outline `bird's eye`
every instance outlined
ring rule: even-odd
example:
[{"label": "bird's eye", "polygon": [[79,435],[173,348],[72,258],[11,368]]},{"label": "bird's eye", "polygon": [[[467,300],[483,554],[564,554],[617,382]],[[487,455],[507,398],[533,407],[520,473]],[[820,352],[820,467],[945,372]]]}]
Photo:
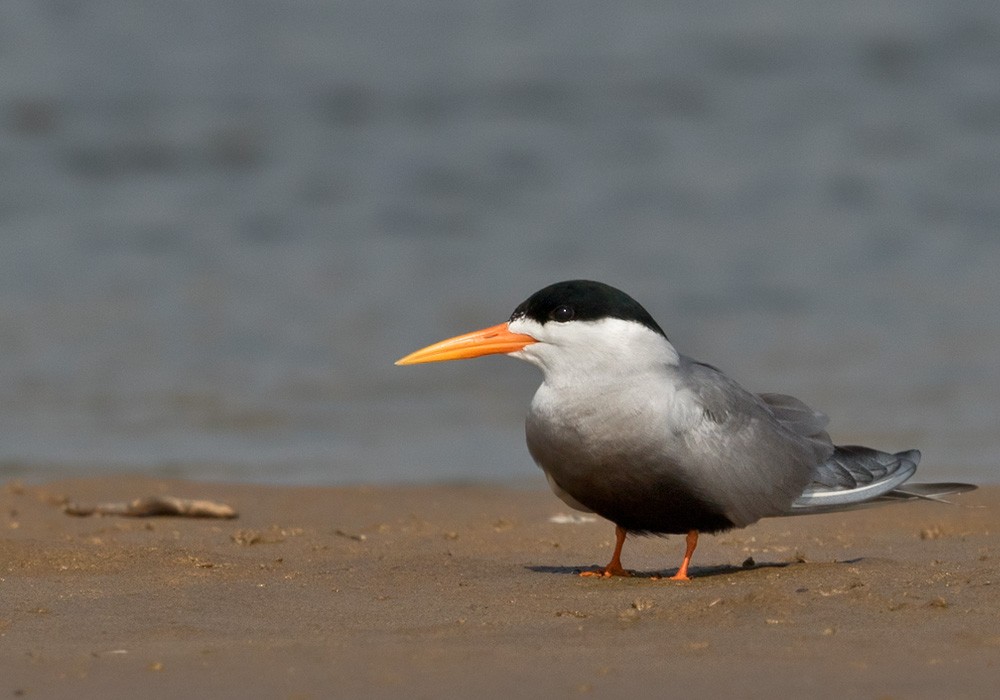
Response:
[{"label": "bird's eye", "polygon": [[560,305],[553,310],[550,314],[550,319],[561,323],[571,321],[574,316],[574,312],[573,308],[567,305]]}]

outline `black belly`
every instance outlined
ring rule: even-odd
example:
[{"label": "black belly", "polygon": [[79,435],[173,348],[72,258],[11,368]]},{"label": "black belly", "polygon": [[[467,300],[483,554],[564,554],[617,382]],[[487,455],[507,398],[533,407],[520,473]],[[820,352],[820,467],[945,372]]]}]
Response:
[{"label": "black belly", "polygon": [[719,510],[703,500],[690,496],[686,498],[665,497],[637,499],[633,501],[600,505],[592,510],[630,532],[645,534],[682,534],[694,530],[711,533],[732,529],[735,525]]},{"label": "black belly", "polygon": [[630,532],[648,534],[685,534],[692,530],[711,533],[727,530],[736,526],[725,513],[722,505],[695,484],[696,480],[688,476],[690,470],[672,462],[656,445],[643,444],[642,435],[620,437],[617,452],[613,446],[599,454],[572,433],[556,434],[544,423],[535,422],[529,417],[527,428],[528,448],[536,462],[562,490],[592,511]]},{"label": "black belly", "polygon": [[612,468],[598,470],[599,478],[589,479],[577,472],[570,475],[549,472],[560,488],[594,512],[630,532],[644,534],[683,534],[693,530],[711,533],[723,531],[736,526],[723,512],[721,508],[685,484],[666,475],[660,474],[636,478],[637,474],[632,474],[625,478],[615,478],[615,472]]}]

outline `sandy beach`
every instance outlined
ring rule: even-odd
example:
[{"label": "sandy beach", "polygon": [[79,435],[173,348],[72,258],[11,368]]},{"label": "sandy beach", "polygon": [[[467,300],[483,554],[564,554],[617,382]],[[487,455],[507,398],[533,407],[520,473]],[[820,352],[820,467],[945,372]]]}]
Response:
[{"label": "sandy beach", "polygon": [[[627,579],[580,578],[580,569],[607,562],[613,529],[604,521],[579,522],[541,485],[528,487],[474,486],[285,488],[112,477],[27,485],[11,481],[0,489],[3,535],[0,541],[0,697],[277,697],[569,697],[642,693],[648,696],[936,698],[994,698],[1000,675],[1000,596],[998,590],[1000,487],[992,486],[955,498],[955,504],[916,503],[831,515],[768,520],[744,530],[701,538],[690,583],[653,580],[647,574],[670,573],[680,561],[682,538],[630,538],[622,561],[640,575]],[[65,502],[93,503],[165,494],[227,502],[239,511],[238,519],[75,517],[62,512]]]}]

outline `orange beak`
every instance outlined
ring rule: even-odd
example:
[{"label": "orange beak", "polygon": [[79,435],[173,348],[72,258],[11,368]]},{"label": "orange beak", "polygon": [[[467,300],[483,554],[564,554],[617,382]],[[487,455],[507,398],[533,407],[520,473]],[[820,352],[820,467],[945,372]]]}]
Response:
[{"label": "orange beak", "polygon": [[504,354],[517,351],[530,344],[537,342],[535,338],[528,335],[512,333],[507,328],[508,324],[505,322],[498,325],[447,339],[426,347],[408,355],[395,362],[396,365],[404,365],[472,358],[492,354]]}]

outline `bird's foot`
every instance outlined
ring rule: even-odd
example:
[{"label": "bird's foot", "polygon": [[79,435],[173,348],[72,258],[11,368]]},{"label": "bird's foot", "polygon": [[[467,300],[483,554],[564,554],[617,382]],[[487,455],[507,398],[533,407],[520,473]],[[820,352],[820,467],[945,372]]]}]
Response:
[{"label": "bird's foot", "polygon": [[649,577],[652,580],[665,580],[663,579],[674,581],[691,581],[690,577],[685,573],[678,572],[675,575],[667,577],[660,574],[655,574]]},{"label": "bird's foot", "polygon": [[626,577],[631,577],[632,573],[619,565],[610,564],[602,569],[582,571],[579,575],[582,577],[600,577],[607,578],[615,576]]}]

